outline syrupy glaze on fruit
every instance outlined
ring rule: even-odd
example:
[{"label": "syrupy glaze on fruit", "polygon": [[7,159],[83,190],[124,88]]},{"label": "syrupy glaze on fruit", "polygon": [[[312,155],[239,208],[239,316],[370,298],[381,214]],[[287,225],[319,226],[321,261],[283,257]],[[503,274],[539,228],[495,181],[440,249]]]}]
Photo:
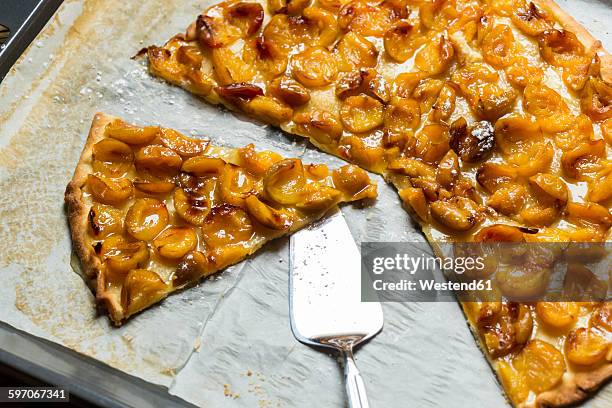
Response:
[{"label": "syrupy glaze on fruit", "polygon": [[[611,148],[612,138],[612,85],[601,76],[600,47],[583,45],[574,34],[562,28],[550,11],[524,0],[377,0],[270,0],[266,2],[223,2],[204,11],[184,34],[177,35],[162,47],[148,47],[149,71],[214,103],[220,103],[306,138],[321,149],[381,175],[397,187],[401,198],[422,226],[433,246],[437,242],[487,240],[540,242],[602,241],[610,240],[612,184]],[[464,308],[515,405],[533,405],[538,394],[561,387],[575,371],[593,370],[612,363],[609,303],[560,304],[559,310],[541,304],[473,303]]]},{"label": "syrupy glaze on fruit", "polygon": [[102,265],[99,275],[98,297],[113,299],[122,309],[112,316],[116,323],[164,298],[169,293],[237,262],[254,252],[269,240],[296,230],[319,218],[339,203],[377,197],[376,187],[365,171],[356,166],[348,165],[332,171],[324,164],[304,164],[298,159],[286,159],[270,151],[257,152],[251,144],[238,150],[213,146],[206,140],[189,138],[171,129],[156,127],[137,127],[116,119],[106,124],[104,137],[93,145],[89,173],[82,189],[82,199],[88,210],[87,245],[94,250]]}]

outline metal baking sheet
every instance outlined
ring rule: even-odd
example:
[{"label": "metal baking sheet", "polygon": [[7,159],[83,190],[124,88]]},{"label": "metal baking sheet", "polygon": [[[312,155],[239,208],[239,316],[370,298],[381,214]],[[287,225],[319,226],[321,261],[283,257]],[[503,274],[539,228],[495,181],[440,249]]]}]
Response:
[{"label": "metal baking sheet", "polygon": [[[92,294],[71,267],[70,243],[63,205],[63,193],[81,151],[94,112],[102,111],[144,124],[158,123],[195,135],[209,135],[216,143],[239,147],[248,143],[312,161],[341,165],[342,161],[314,150],[303,141],[231,113],[207,105],[182,91],[149,76],[143,63],[129,59],[143,46],[161,43],[184,27],[211,2],[186,2],[182,0],[151,0],[140,2],[113,0],[67,0],[0,85],[0,253],[0,320],[31,335],[62,345],[140,379],[166,387],[170,393],[197,405],[212,407],[276,407],[345,406],[342,374],[335,358],[295,342],[289,327],[287,291],[288,265],[288,240],[276,241],[252,258],[191,289],[173,295],[157,307],[141,314],[119,329],[111,327],[106,316],[96,316]],[[384,303],[385,327],[382,333],[356,354],[373,407],[416,406],[492,407],[506,405],[496,380],[473,340],[458,306],[453,303]],[[380,196],[376,205],[365,208],[345,206],[343,210],[356,241],[424,240],[400,205],[396,193],[378,177]],[[605,1],[561,1],[611,49],[607,30],[612,17],[612,6]],[[612,406],[612,390],[609,386],[585,405],[595,407]]]}]

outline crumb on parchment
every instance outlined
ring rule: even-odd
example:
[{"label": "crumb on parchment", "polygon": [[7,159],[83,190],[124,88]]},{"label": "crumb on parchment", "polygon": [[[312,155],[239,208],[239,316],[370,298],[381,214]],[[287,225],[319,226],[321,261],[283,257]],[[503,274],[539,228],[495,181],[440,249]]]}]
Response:
[{"label": "crumb on parchment", "polygon": [[227,397],[234,399],[236,399],[240,397],[240,394],[235,393],[231,391],[228,384],[224,384],[224,396]]}]

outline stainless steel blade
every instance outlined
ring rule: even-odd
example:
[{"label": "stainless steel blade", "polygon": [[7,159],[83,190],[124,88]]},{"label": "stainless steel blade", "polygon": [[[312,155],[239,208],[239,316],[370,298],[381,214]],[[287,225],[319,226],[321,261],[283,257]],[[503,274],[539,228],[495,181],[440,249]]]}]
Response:
[{"label": "stainless steel blade", "polygon": [[335,348],[343,352],[345,359],[345,375],[350,407],[368,407],[363,381],[354,363],[352,355],[353,347],[377,334],[383,327],[383,315],[381,305],[376,302],[361,302],[361,262],[360,253],[341,212],[337,211],[318,223],[296,233],[290,239],[290,311],[292,331],[298,340],[304,343]]}]

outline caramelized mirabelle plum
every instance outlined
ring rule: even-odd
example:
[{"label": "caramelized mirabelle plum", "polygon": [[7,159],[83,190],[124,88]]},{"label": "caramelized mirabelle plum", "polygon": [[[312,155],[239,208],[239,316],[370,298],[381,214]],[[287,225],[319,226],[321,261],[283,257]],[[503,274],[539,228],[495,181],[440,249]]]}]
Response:
[{"label": "caramelized mirabelle plum", "polygon": [[523,32],[528,35],[536,37],[543,33],[547,29],[552,28],[552,23],[545,12],[539,8],[531,1],[526,3],[512,12],[511,17],[513,23]]},{"label": "caramelized mirabelle plum", "polygon": [[513,303],[503,303],[501,309],[480,321],[480,330],[483,336],[488,353],[494,358],[505,356],[519,347],[527,343],[531,335],[533,328],[533,321],[529,307],[523,304]]},{"label": "caramelized mirabelle plum", "polygon": [[461,92],[465,95],[472,110],[481,117],[490,121],[496,120],[511,110],[514,106],[517,96],[517,94],[512,87],[499,81],[499,75],[485,64],[479,63],[472,63],[454,72],[451,77],[452,81],[459,86]]},{"label": "caramelized mirabelle plum", "polygon": [[524,104],[525,110],[535,116],[542,117],[558,114],[569,112],[569,109],[566,103],[558,93],[550,88],[543,85],[529,85],[524,90]]},{"label": "caramelized mirabelle plum", "polygon": [[587,328],[579,328],[570,332],[566,339],[565,347],[565,351],[568,361],[574,364],[582,366],[591,366],[603,361],[612,343],[591,329]]},{"label": "caramelized mirabelle plum", "polygon": [[550,327],[558,329],[570,327],[576,323],[579,316],[579,307],[577,303],[571,302],[538,302],[536,306],[536,313],[540,320]]},{"label": "caramelized mirabelle plum", "polygon": [[340,117],[344,126],[351,132],[360,133],[375,129],[383,124],[384,116],[384,108],[381,102],[369,96],[363,94],[346,98],[342,104]]},{"label": "caramelized mirabelle plum", "polygon": [[536,85],[542,82],[544,75],[543,70],[538,65],[532,64],[526,57],[516,57],[511,60],[510,65],[505,68],[506,75],[510,83],[515,86],[523,88],[529,85]]},{"label": "caramelized mirabelle plum", "polygon": [[379,4],[370,3],[363,0],[356,0],[348,3],[341,7],[338,13],[338,22],[339,26],[342,30],[355,32],[361,35],[368,36],[382,37],[389,26],[398,19],[407,17],[408,12],[405,3],[399,2],[385,1]]},{"label": "caramelized mirabelle plum", "polygon": [[201,227],[204,241],[211,247],[216,248],[247,241],[253,236],[253,225],[247,213],[239,207],[228,204],[223,204],[212,209]]},{"label": "caramelized mirabelle plum", "polygon": [[122,203],[132,196],[133,190],[132,182],[126,178],[112,180],[104,177],[100,177],[90,174],[87,178],[87,185],[94,199],[100,203],[107,204],[117,205]]},{"label": "caramelized mirabelle plum", "polygon": [[450,149],[449,143],[450,139],[448,128],[447,126],[439,124],[429,124],[420,129],[414,137],[415,145],[405,150],[405,152],[420,158],[427,163],[437,163]]},{"label": "caramelized mirabelle plum", "polygon": [[526,345],[518,356],[514,358],[513,363],[514,367],[524,376],[530,389],[536,393],[540,393],[552,388],[560,382],[564,373],[566,368],[563,356],[560,351],[550,344],[542,340],[535,340],[531,341]]},{"label": "caramelized mirabelle plum", "polygon": [[[575,300],[584,300],[588,301],[592,300],[596,301],[606,299],[608,288],[608,284],[607,279],[602,279],[588,268],[579,262],[597,262],[607,255],[607,252],[603,245],[587,244],[587,247],[576,244],[569,247],[564,254],[566,259],[574,261],[567,265],[567,269],[563,283],[563,294],[568,298]],[[601,237],[597,241],[602,242]]]},{"label": "caramelized mirabelle plum", "polygon": [[191,157],[203,154],[207,149],[210,141],[206,139],[201,139],[189,138],[172,129],[162,128],[160,134],[160,142],[166,147],[171,149],[183,157]]},{"label": "caramelized mirabelle plum", "polygon": [[318,32],[316,40],[319,46],[327,47],[334,43],[338,36],[339,30],[335,15],[324,9],[323,8],[311,6],[304,9],[303,14],[304,19],[311,25],[315,26]]},{"label": "caramelized mirabelle plum", "polygon": [[254,175],[261,176],[265,174],[271,166],[283,159],[279,154],[272,151],[264,151],[256,152],[253,144],[250,144],[238,150],[239,161],[241,166],[250,173]]},{"label": "caramelized mirabelle plum", "polygon": [[551,65],[562,67],[570,67],[577,62],[577,57],[582,57],[584,52],[584,47],[573,32],[564,30],[550,29],[543,32],[539,37],[538,41],[542,58]]},{"label": "caramelized mirabelle plum", "polygon": [[184,162],[181,168],[182,171],[192,174],[198,177],[217,176],[221,174],[226,164],[224,160],[220,158],[201,156],[197,156],[189,159]]},{"label": "caramelized mirabelle plum", "polygon": [[285,13],[291,15],[297,15],[302,14],[303,10],[310,4],[310,0],[268,0],[267,2],[269,11],[274,14],[279,13]]},{"label": "caramelized mirabelle plum", "polygon": [[522,184],[514,183],[508,183],[495,190],[496,191],[487,198],[487,205],[491,207],[500,213],[509,216],[515,215],[522,209],[525,204],[528,193],[526,189]]},{"label": "caramelized mirabelle plum", "polygon": [[134,179],[133,184],[134,188],[140,192],[146,195],[161,195],[169,193],[175,188],[175,184],[173,182],[163,181],[152,181],[140,179]]},{"label": "caramelized mirabelle plum", "polygon": [[498,361],[498,371],[506,393],[512,402],[517,406],[521,403],[526,400],[529,394],[529,389],[523,376],[513,368],[511,364],[505,361]]},{"label": "caramelized mirabelle plum", "polygon": [[610,213],[609,209],[599,204],[588,201],[584,203],[570,202],[567,204],[566,211],[567,219],[571,222],[580,225],[600,227],[606,230],[609,229],[612,224],[612,216]]},{"label": "caramelized mirabelle plum", "polygon": [[590,201],[597,202],[604,202],[608,200],[612,197],[612,172],[605,176],[604,176],[592,181],[589,186],[588,194],[587,196]]},{"label": "caramelized mirabelle plum", "polygon": [[586,84],[582,93],[580,104],[582,112],[583,112],[595,121],[604,121],[612,118],[612,86],[599,78],[590,78]]},{"label": "caramelized mirabelle plum", "polygon": [[216,271],[217,267],[214,262],[214,257],[206,254],[200,251],[192,251],[185,256],[179,263],[171,279],[172,284],[174,288],[181,287],[198,279],[208,276]]},{"label": "caramelized mirabelle plum", "polygon": [[378,51],[374,45],[369,40],[358,34],[351,31],[342,37],[335,47],[337,53],[339,58],[338,67],[340,71],[351,71],[357,68],[368,67],[372,67],[376,66],[378,58]]},{"label": "caramelized mirabelle plum", "polygon": [[479,184],[489,192],[493,192],[499,187],[516,179],[517,177],[517,173],[515,169],[503,164],[486,162],[481,165],[477,171],[476,175],[476,179]]},{"label": "caramelized mirabelle plum", "polygon": [[258,3],[238,2],[227,1],[210,7],[204,14],[199,16],[196,22],[196,35],[198,40],[204,47],[217,48],[230,45],[238,39],[247,37],[257,32],[263,23],[264,13],[262,6]]},{"label": "caramelized mirabelle plum", "polygon": [[290,120],[293,114],[293,110],[288,106],[281,102],[273,98],[265,96],[257,96],[243,105],[242,108],[245,112],[256,116],[267,122],[278,125]]},{"label": "caramelized mirabelle plum", "polygon": [[90,209],[88,216],[89,224],[94,237],[97,238],[104,238],[113,233],[120,233],[123,229],[123,220],[121,211],[111,206],[95,203],[94,203]]},{"label": "caramelized mirabelle plum", "polygon": [[127,212],[125,221],[128,233],[135,238],[142,241],[151,241],[165,228],[168,223],[169,218],[169,214],[165,204],[157,199],[151,198],[140,198],[135,201]]},{"label": "caramelized mirabelle plum", "polygon": [[246,41],[244,45],[242,59],[249,65],[256,67],[259,72],[267,79],[272,79],[284,73],[287,69],[288,59],[285,51],[275,43],[262,36],[260,36],[255,39]]},{"label": "caramelized mirabelle plum", "polygon": [[134,155],[130,146],[125,143],[115,139],[109,138],[102,140],[94,145],[92,149],[92,156],[94,160],[98,160],[103,162],[116,163],[130,163],[134,160]]},{"label": "caramelized mirabelle plum", "polygon": [[171,177],[177,174],[181,168],[182,160],[180,156],[170,148],[160,145],[149,145],[139,150],[135,156],[135,161],[136,169],[144,173],[159,177]]},{"label": "caramelized mirabelle plum", "polygon": [[[202,225],[213,204],[210,195],[189,191],[184,190],[186,189],[176,189],[173,196],[174,207],[178,215],[183,219],[193,225],[197,226]],[[201,189],[205,189],[209,190],[210,194],[213,194],[216,187],[216,180],[207,180],[205,186]]]},{"label": "caramelized mirabelle plum", "polygon": [[298,54],[293,56],[291,61],[292,73],[295,79],[307,87],[321,87],[329,84],[333,82],[338,72],[336,62],[332,54],[323,47],[310,47]]},{"label": "caramelized mirabelle plum", "polygon": [[220,193],[222,201],[237,206],[244,206],[244,201],[249,195],[259,193],[261,188],[256,177],[249,173],[244,168],[228,164],[223,169],[220,179]]},{"label": "caramelized mirabelle plum", "polygon": [[523,149],[524,145],[542,137],[542,132],[540,124],[535,118],[516,114],[511,114],[499,119],[495,125],[495,133],[496,143],[504,153],[512,153]]},{"label": "caramelized mirabelle plum", "polygon": [[377,194],[376,185],[372,183],[366,171],[354,165],[345,165],[333,171],[332,176],[335,187],[345,194],[345,196],[351,200],[359,200],[365,198],[376,198]]},{"label": "caramelized mirabelle plum", "polygon": [[448,121],[455,110],[456,98],[456,92],[454,88],[450,83],[446,83],[441,89],[433,106],[432,104],[430,118],[435,122],[448,122]]},{"label": "caramelized mirabelle plum", "polygon": [[481,45],[482,49],[482,53],[485,61],[495,67],[500,68],[509,66],[513,59],[516,51],[514,36],[510,27],[504,24],[495,25],[485,36]]},{"label": "caramelized mirabelle plum", "polygon": [[524,238],[523,233],[520,228],[513,226],[501,224],[495,224],[490,226],[482,228],[474,237],[474,242],[483,242],[487,243],[494,242],[523,242]]},{"label": "caramelized mirabelle plum", "polygon": [[427,221],[429,217],[429,211],[427,206],[427,202],[422,188],[415,188],[409,187],[399,191],[400,197],[405,204],[409,205],[411,209],[415,212],[420,219],[424,221]]},{"label": "caramelized mirabelle plum", "polygon": [[255,97],[264,95],[264,92],[262,88],[253,84],[240,82],[242,83],[233,83],[228,85],[216,87],[215,90],[220,97],[236,105],[240,105],[255,98]]},{"label": "caramelized mirabelle plum", "polygon": [[416,28],[406,20],[400,20],[385,32],[384,37],[384,47],[386,52],[391,58],[397,62],[402,63],[408,60],[414,53],[423,41],[419,35],[417,27]]},{"label": "caramelized mirabelle plum", "polygon": [[296,125],[298,132],[312,137],[313,139],[322,144],[327,145],[336,143],[342,135],[343,129],[341,124],[336,117],[328,112],[320,110],[311,110],[313,111],[301,112],[293,116],[293,120]]},{"label": "caramelized mirabelle plum", "polygon": [[418,102],[413,99],[395,98],[390,104],[385,107],[383,122],[385,130],[393,134],[405,134],[417,129],[421,121],[420,114],[421,116],[420,106]]},{"label": "caramelized mirabelle plum", "polygon": [[330,42],[330,36],[321,36],[330,27],[325,27],[321,22],[316,19],[305,18],[305,16],[289,16],[285,14],[275,14],[270,20],[263,31],[263,37],[268,41],[280,48],[285,54],[289,53],[294,47],[302,44],[306,47],[311,46],[327,46]]},{"label": "caramelized mirabelle plum", "polygon": [[398,97],[405,98],[410,98],[418,84],[426,77],[426,74],[419,71],[414,72],[401,73],[395,78],[393,86],[393,94]]},{"label": "caramelized mirabelle plum", "polygon": [[491,123],[487,121],[481,121],[474,124],[468,128],[467,122],[464,118],[460,118],[451,124],[450,133],[450,146],[458,155],[463,161],[470,162],[476,162],[485,159],[491,152],[495,145],[495,134],[494,129]]},{"label": "caramelized mirabelle plum", "polygon": [[439,161],[436,172],[436,181],[449,190],[453,186],[458,177],[462,174],[459,165],[459,159],[456,153],[452,150],[448,150],[442,159]]},{"label": "caramelized mirabelle plum", "polygon": [[542,143],[534,143],[527,147],[523,150],[509,156],[507,160],[514,168],[517,174],[520,176],[530,177],[540,172],[546,172],[550,166],[554,155],[554,150],[550,142],[546,142]]},{"label": "caramelized mirabelle plum", "polygon": [[267,172],[263,181],[265,191],[271,199],[281,204],[291,205],[297,203],[301,198],[303,189],[306,182],[302,162],[298,159],[285,159],[273,165]]},{"label": "caramelized mirabelle plum", "polygon": [[529,178],[529,183],[532,189],[536,192],[536,196],[542,201],[558,206],[564,206],[567,202],[569,198],[569,191],[565,182],[560,177],[547,173],[539,173]]},{"label": "caramelized mirabelle plum", "polygon": [[444,0],[427,0],[419,3],[419,16],[421,24],[426,28],[429,29],[433,28],[436,21],[436,17],[440,17],[438,16],[442,13],[439,13],[444,3]]},{"label": "caramelized mirabelle plum", "polygon": [[164,298],[170,290],[170,287],[160,278],[158,274],[150,270],[142,269],[133,269],[127,275],[122,287],[121,294],[121,303],[125,310],[127,315],[133,314]]},{"label": "caramelized mirabelle plum", "polygon": [[182,258],[196,247],[198,240],[197,235],[193,228],[188,226],[173,226],[161,232],[153,241],[153,245],[157,251],[162,257],[170,259],[180,259]]},{"label": "caramelized mirabelle plum", "polygon": [[448,228],[455,231],[466,231],[471,229],[477,225],[482,221],[483,215],[476,203],[468,198],[455,196],[447,200],[441,200],[431,203],[430,208],[431,214],[436,221]]},{"label": "caramelized mirabelle plum", "polygon": [[295,204],[296,208],[305,211],[319,211],[326,210],[338,203],[342,197],[342,193],[337,189],[324,185],[317,185],[308,183],[305,188],[302,200]]},{"label": "caramelized mirabelle plum", "polygon": [[336,84],[335,90],[336,96],[342,99],[352,96],[355,96],[362,93],[378,99],[382,102],[388,102],[390,98],[390,88],[387,82],[375,69],[367,68],[348,72],[342,75]]},{"label": "caramelized mirabelle plum", "polygon": [[103,258],[112,271],[120,273],[126,273],[130,270],[140,267],[145,266],[149,258],[149,252],[146,243],[139,241],[132,241],[127,239],[120,235],[111,235],[103,241],[100,253]]},{"label": "caramelized mirabelle plum", "polygon": [[196,45],[181,45],[176,52],[176,58],[179,63],[193,67],[195,69],[199,70],[204,59],[204,55],[200,47]]},{"label": "caramelized mirabelle plum", "polygon": [[309,90],[298,82],[292,79],[284,77],[279,77],[268,85],[268,89],[273,96],[293,107],[301,106],[309,102],[311,98]]},{"label": "caramelized mirabelle plum", "polygon": [[219,85],[229,85],[235,83],[250,83],[255,75],[255,69],[250,65],[246,64],[244,60],[237,55],[229,48],[216,48],[211,51],[211,57],[212,67],[216,78]]},{"label": "caramelized mirabelle plum", "polygon": [[107,138],[95,144],[92,149],[93,168],[94,172],[98,172],[111,177],[120,177],[126,174],[132,165],[134,159],[134,155],[131,149],[127,144],[115,139]]},{"label": "caramelized mirabelle plum", "polygon": [[561,167],[566,176],[575,179],[580,179],[583,174],[589,172],[589,168],[594,167],[601,157],[605,156],[605,141],[599,139],[581,143],[577,145],[572,149],[564,152],[561,156]]},{"label": "caramelized mirabelle plum", "polygon": [[448,69],[452,61],[454,54],[454,49],[452,43],[443,36],[432,40],[425,45],[415,56],[415,66],[420,70],[430,75],[440,74]]},{"label": "caramelized mirabelle plum", "polygon": [[254,195],[250,195],[245,200],[246,208],[250,216],[255,220],[267,227],[276,230],[286,230],[291,226],[292,222],[291,217],[287,211],[278,210],[266,204]]},{"label": "caramelized mirabelle plum", "polygon": [[115,119],[106,126],[105,130],[105,134],[110,137],[131,145],[138,145],[150,143],[155,137],[159,131],[159,127],[138,127],[127,123],[119,119]]}]

